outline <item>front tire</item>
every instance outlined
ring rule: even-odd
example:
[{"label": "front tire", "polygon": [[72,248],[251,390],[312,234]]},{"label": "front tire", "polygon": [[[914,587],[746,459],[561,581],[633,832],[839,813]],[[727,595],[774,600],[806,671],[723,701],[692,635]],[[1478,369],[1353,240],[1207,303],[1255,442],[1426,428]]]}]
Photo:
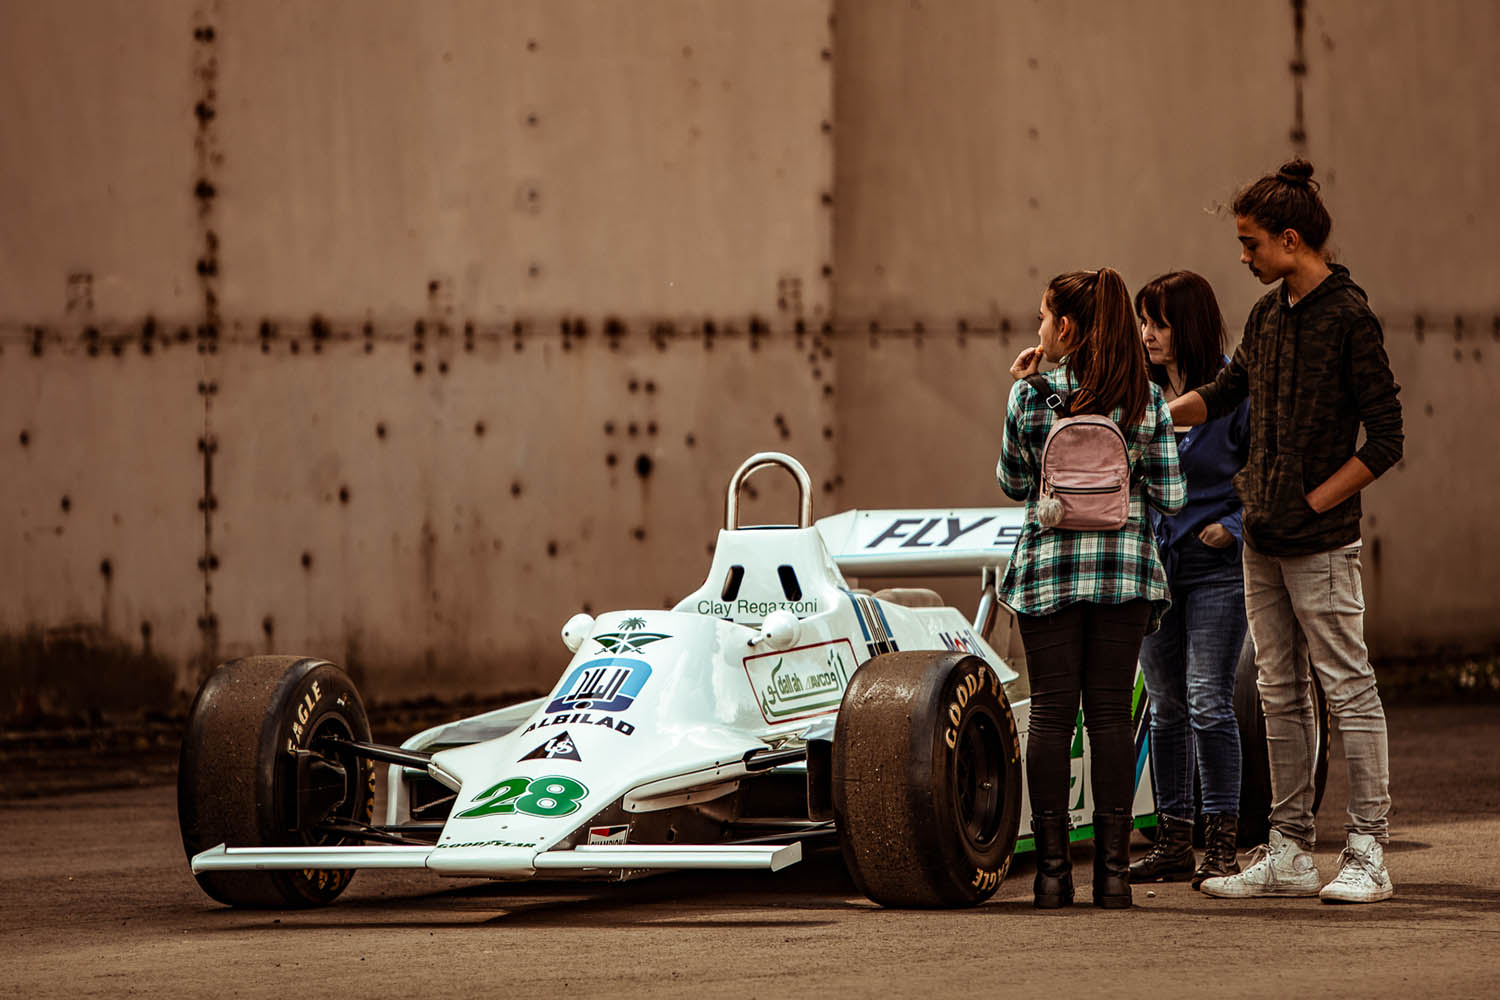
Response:
[{"label": "front tire", "polygon": [[1022,780],[1019,744],[1015,722],[999,679],[984,660],[962,653],[915,651],[880,655],[861,666],[846,690],[836,725],[833,747],[833,806],[844,859],[856,886],[874,902],[891,907],[952,907],[976,905],[994,893],[1008,870],[1018,834]]},{"label": "front tire", "polygon": [[[375,772],[372,762],[319,744],[326,736],[368,742],[371,733],[365,710],[353,683],[341,669],[326,661],[300,657],[262,656],[233,660],[219,666],[200,689],[191,709],[181,748],[178,781],[178,812],[183,845],[188,858],[223,843],[233,847],[331,846],[351,841],[330,826],[368,824],[373,817]],[[203,872],[194,877],[210,897],[227,905],[254,908],[300,908],[328,904],[346,888],[353,874],[350,870],[310,869],[295,871]]]}]

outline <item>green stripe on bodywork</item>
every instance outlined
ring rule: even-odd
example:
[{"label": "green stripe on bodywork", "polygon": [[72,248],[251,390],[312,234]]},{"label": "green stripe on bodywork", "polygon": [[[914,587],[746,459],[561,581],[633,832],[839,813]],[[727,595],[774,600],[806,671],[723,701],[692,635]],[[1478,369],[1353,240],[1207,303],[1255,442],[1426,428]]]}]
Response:
[{"label": "green stripe on bodywork", "polygon": [[[1070,843],[1092,839],[1094,831],[1093,823],[1070,829],[1069,836]],[[1026,835],[1018,838],[1014,854],[1020,854],[1035,851],[1034,835]],[[1136,830],[1157,826],[1157,817],[1154,813],[1134,818],[1133,826]]]}]

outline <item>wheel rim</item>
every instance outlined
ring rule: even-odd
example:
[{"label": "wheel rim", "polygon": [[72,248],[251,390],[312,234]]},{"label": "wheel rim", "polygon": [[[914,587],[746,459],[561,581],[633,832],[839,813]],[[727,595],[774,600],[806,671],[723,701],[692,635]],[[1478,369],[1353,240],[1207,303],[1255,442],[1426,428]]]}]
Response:
[{"label": "wheel rim", "polygon": [[[334,712],[319,718],[309,736],[307,747],[319,758],[343,771],[342,795],[337,797],[330,795],[326,797],[327,809],[315,822],[301,824],[296,834],[309,846],[324,846],[342,841],[344,835],[321,828],[330,821],[359,822],[363,817],[356,816],[360,801],[360,781],[363,770],[361,758],[349,751],[330,751],[318,745],[323,739],[334,738],[351,741],[357,739],[348,721],[341,714]],[[293,782],[295,795],[295,775]]]},{"label": "wheel rim", "polygon": [[982,848],[992,842],[999,832],[1004,794],[1004,777],[1001,765],[1003,749],[998,722],[988,711],[975,711],[963,722],[957,737],[955,749],[955,807],[960,828],[971,847]]}]

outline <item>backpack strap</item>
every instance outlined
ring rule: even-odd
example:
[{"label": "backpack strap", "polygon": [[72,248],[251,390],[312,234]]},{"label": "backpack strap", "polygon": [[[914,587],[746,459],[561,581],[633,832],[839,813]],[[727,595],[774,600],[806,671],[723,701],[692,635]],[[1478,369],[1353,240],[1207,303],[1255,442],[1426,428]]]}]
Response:
[{"label": "backpack strap", "polygon": [[1040,373],[1036,373],[1025,377],[1025,381],[1036,391],[1047,407],[1061,417],[1072,416],[1070,407],[1072,392],[1065,396],[1054,391],[1045,376]]}]

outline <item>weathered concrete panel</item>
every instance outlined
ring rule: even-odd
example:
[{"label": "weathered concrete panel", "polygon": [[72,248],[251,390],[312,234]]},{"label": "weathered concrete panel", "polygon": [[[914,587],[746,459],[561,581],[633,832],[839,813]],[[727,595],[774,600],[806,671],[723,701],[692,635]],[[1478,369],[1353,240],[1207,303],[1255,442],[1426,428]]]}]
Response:
[{"label": "weathered concrete panel", "polygon": [[63,345],[48,340],[37,356],[13,343],[0,350],[0,448],[4,471],[0,480],[0,656],[8,710],[51,711],[83,705],[110,707],[164,704],[178,682],[177,665],[190,663],[201,647],[198,618],[203,612],[203,582],[196,562],[201,552],[203,473],[198,443],[203,431],[202,401],[197,392],[200,358],[192,346],[156,344],[148,356],[136,345]]},{"label": "weathered concrete panel", "polygon": [[[566,658],[557,630],[576,611],[669,606],[701,583],[716,532],[724,520],[724,490],[734,468],[754,451],[783,447],[796,452],[819,483],[833,474],[833,369],[813,338],[682,338],[660,342],[634,333],[612,348],[607,338],[480,337],[469,352],[459,336],[433,340],[419,354],[403,343],[379,342],[366,354],[359,338],[293,354],[284,340],[270,353],[228,344],[217,356],[213,429],[217,450],[213,588],[223,657],[271,649],[310,652],[351,663],[374,698],[523,689],[548,685]],[[746,523],[795,517],[795,492],[770,474],[751,481],[759,498],[746,503]],[[826,513],[830,482],[814,501]]]},{"label": "weathered concrete panel", "polygon": [[806,317],[820,319],[828,307],[829,208],[820,202],[831,182],[832,66],[819,55],[827,43],[830,2],[790,0],[737,4],[692,0],[610,3],[593,0],[418,4],[398,0],[228,5],[220,30],[223,307],[234,317],[421,314],[429,309],[428,281],[441,282],[443,304],[477,319],[567,315],[688,318],[773,316],[787,283],[795,284]]},{"label": "weathered concrete panel", "polygon": [[1403,326],[1422,314],[1429,325],[1450,326],[1455,315],[1464,315],[1471,325],[1467,332],[1489,338],[1500,311],[1500,260],[1494,237],[1500,218],[1496,186],[1500,163],[1500,5],[1484,0],[1447,0],[1418,4],[1390,0],[1317,0],[1308,7],[1306,99],[1310,154],[1318,166],[1334,220],[1331,247],[1353,268],[1383,312],[1400,314]]},{"label": "weathered concrete panel", "polygon": [[0,115],[5,137],[0,144],[0,191],[4,191],[4,233],[0,240],[0,324],[54,324],[67,320],[88,322],[92,316],[135,323],[148,314],[176,319],[196,305],[192,276],[195,257],[192,124],[191,3],[186,0],[153,0],[149,3],[50,0],[46,3],[8,2],[0,6]]},{"label": "weathered concrete panel", "polygon": [[1368,640],[1373,650],[1418,653],[1430,651],[1467,652],[1493,646],[1500,637],[1500,543],[1496,543],[1494,493],[1500,478],[1500,464],[1495,460],[1497,379],[1494,367],[1500,347],[1491,337],[1456,339],[1450,331],[1417,336],[1413,328],[1397,323],[1387,327],[1387,348],[1402,388],[1406,436],[1404,460],[1365,492],[1363,531]]},{"label": "weathered concrete panel", "polygon": [[[1253,4],[1157,2],[1117,4],[1091,2],[1005,3],[975,0],[914,4],[892,0],[860,0],[839,5],[837,57],[837,313],[844,326],[952,328],[960,318],[971,328],[1030,323],[1045,282],[1059,271],[1110,265],[1133,285],[1176,266],[1198,270],[1216,284],[1232,324],[1247,310],[1257,290],[1229,280],[1238,270],[1232,224],[1213,214],[1242,180],[1285,158],[1292,119],[1293,77],[1280,70],[1293,56],[1293,23],[1285,1]],[[873,467],[860,456],[850,456],[850,469]]]}]

